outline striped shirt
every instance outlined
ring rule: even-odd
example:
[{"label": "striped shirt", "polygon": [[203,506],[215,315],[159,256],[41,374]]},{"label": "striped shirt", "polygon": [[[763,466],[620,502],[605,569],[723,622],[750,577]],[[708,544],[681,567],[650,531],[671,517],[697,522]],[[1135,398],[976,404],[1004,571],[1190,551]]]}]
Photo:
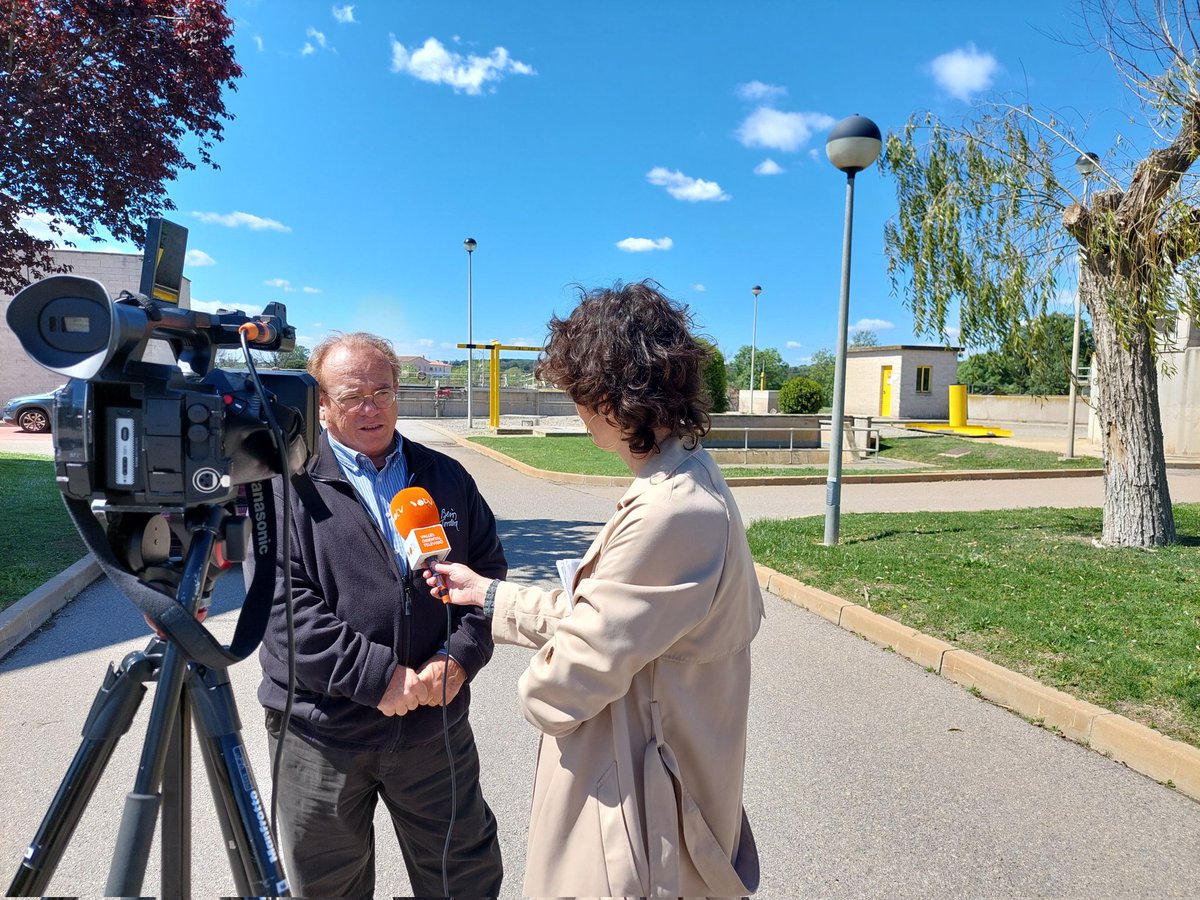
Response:
[{"label": "striped shirt", "polygon": [[393,496],[408,485],[409,475],[402,450],[403,439],[397,431],[394,447],[388,456],[382,469],[376,469],[375,465],[367,455],[347,447],[330,436],[329,441],[340,467],[384,537],[393,548],[401,573],[407,573],[407,562],[403,538],[396,530],[391,520],[390,507]]}]

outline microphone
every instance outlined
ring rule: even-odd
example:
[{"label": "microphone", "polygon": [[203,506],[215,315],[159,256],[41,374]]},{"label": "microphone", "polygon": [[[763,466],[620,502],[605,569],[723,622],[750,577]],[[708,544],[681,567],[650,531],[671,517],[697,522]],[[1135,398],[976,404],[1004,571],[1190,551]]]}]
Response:
[{"label": "microphone", "polygon": [[[428,491],[420,487],[408,487],[396,493],[391,502],[390,509],[392,520],[398,534],[403,537],[407,560],[410,570],[428,568],[431,562],[444,560],[450,552],[450,545],[440,520],[438,509]],[[449,602],[448,595],[443,595],[443,602]]]}]

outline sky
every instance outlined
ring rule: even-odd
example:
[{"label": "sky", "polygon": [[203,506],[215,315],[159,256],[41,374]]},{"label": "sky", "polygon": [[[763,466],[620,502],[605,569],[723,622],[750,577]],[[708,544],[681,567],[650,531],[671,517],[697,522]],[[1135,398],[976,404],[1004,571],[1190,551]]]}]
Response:
[{"label": "sky", "polygon": [[[1082,47],[1078,7],[1072,2],[801,2],[797,0],[508,0],[317,2],[313,0],[229,0],[242,77],[225,102],[233,116],[213,154],[219,166],[181,173],[169,190],[177,209],[166,216],[187,228],[193,308],[213,311],[221,306],[256,313],[271,300],[285,303],[301,344],[310,347],[332,331],[370,330],[391,338],[400,352],[444,360],[465,358],[470,279],[472,339],[540,346],[550,316],[569,314],[578,290],[651,277],[690,308],[697,328],[731,357],[753,337],[794,365],[836,345],[846,180],[825,158],[825,136],[837,120],[855,113],[871,117],[886,135],[923,110],[956,120],[981,99],[1018,95],[1073,119],[1083,138],[1102,151],[1131,110],[1106,57]],[[912,316],[888,278],[882,228],[896,212],[895,188],[876,166],[856,176],[849,330],[873,330],[881,344],[934,344],[937,336],[913,334]],[[462,243],[468,236],[478,241],[470,261]],[[1076,155],[1064,150],[1065,171]]]}]

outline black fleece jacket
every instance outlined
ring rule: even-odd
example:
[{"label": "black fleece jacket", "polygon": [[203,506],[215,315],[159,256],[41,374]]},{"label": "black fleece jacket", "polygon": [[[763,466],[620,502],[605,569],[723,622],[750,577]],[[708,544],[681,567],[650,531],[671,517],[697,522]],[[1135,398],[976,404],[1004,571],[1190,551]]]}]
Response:
[{"label": "black fleece jacket", "polygon": [[[444,647],[464,669],[468,680],[447,710],[451,725],[468,714],[470,681],[493,656],[490,624],[477,607],[448,607],[432,596],[423,580],[411,573],[402,577],[394,553],[340,469],[325,434],[308,466],[319,499],[306,505],[293,490],[291,559],[297,684],[290,728],[315,743],[348,750],[399,750],[442,735],[442,709],[423,705],[403,716],[387,717],[376,708],[397,665],[418,668]],[[503,579],[508,570],[494,517],[468,472],[452,458],[407,439],[402,444],[411,486],[425,487],[438,505],[451,549],[449,560],[465,563],[484,576]],[[258,699],[268,709],[282,712],[286,701],[287,657],[282,559],[278,557],[274,606],[259,655],[263,673]],[[451,635],[447,644],[447,608],[451,615]],[[276,506],[280,506],[280,484],[275,484]],[[250,561],[246,578],[253,575]]]}]

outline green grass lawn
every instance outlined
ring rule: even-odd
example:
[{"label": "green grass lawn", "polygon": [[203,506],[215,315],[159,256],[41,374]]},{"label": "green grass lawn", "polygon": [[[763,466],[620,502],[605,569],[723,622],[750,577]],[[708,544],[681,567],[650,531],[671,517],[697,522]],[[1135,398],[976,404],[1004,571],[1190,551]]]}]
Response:
[{"label": "green grass lawn", "polygon": [[[939,470],[1013,469],[1022,470],[1100,468],[1100,459],[1083,457],[1068,461],[1060,460],[1055,453],[983,441],[944,436],[887,438],[881,441],[880,456],[891,461],[910,461],[921,465],[913,469],[887,468],[888,473]],[[496,450],[530,466],[549,471],[578,474],[628,476],[630,472],[616,454],[600,450],[585,436],[540,437],[524,436],[473,437],[469,440]],[[722,468],[727,477],[753,477],[821,475],[827,471],[825,466],[788,467],[731,465]],[[865,470],[846,468],[845,474],[852,475]]]},{"label": "green grass lawn", "polygon": [[0,453],[0,508],[6,511],[0,520],[0,610],[5,608],[85,555],[86,551],[68,515],[54,480],[54,464],[52,459],[28,454]]},{"label": "green grass lawn", "polygon": [[939,435],[924,437],[895,437],[881,439],[879,455],[886,459],[924,463],[946,469],[1015,469],[1019,470],[1101,468],[1102,460],[1094,457],[1080,457],[1070,460],[1061,460],[1058,453],[1020,447],[987,440],[969,439]]},{"label": "green grass lawn", "polygon": [[962,513],[852,514],[841,517],[841,546],[823,546],[823,517],[755,522],[748,531],[756,561],[1062,690],[1132,718],[1173,737],[1200,747],[1200,504],[1175,506],[1179,544],[1153,551],[1098,549],[1091,541],[1102,529],[1099,509],[994,511]]},{"label": "green grass lawn", "polygon": [[528,465],[549,471],[582,474],[629,476],[631,472],[618,455],[610,451],[603,451],[596,447],[588,436],[537,437],[517,436],[513,437],[471,437],[471,441],[498,451]]}]

